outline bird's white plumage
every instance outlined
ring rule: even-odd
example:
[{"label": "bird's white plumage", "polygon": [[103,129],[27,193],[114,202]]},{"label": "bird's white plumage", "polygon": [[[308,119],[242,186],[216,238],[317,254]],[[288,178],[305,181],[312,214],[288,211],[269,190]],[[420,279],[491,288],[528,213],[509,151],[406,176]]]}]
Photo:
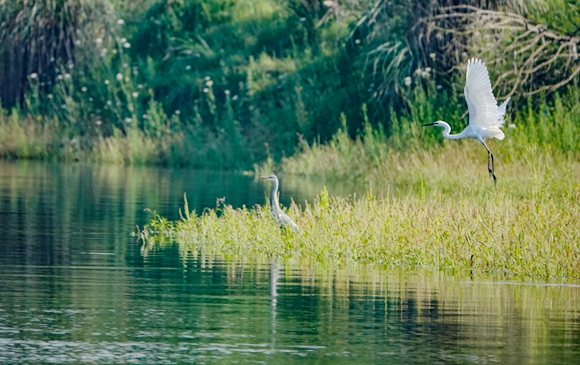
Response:
[{"label": "bird's white plumage", "polygon": [[498,112],[499,126],[502,127],[505,121],[504,117],[506,112],[507,105],[511,97],[508,97],[498,108]]},{"label": "bird's white plumage", "polygon": [[[503,124],[499,116],[497,102],[493,94],[488,71],[482,60],[476,59],[469,59],[467,67],[467,71],[466,84],[464,90],[469,112],[469,127],[482,127],[484,128],[495,127],[499,128]],[[505,105],[502,104],[503,108],[503,114],[505,114]]]},{"label": "bird's white plumage", "polygon": [[492,90],[488,71],[483,61],[479,59],[469,59],[467,68],[466,84],[464,90],[469,112],[469,125],[461,132],[457,134],[450,134],[451,128],[449,124],[440,120],[433,123],[424,124],[424,126],[435,126],[444,128],[443,133],[443,137],[449,139],[455,139],[470,138],[477,139],[486,149],[488,153],[488,170],[495,183],[496,179],[494,172],[494,159],[493,155],[487,146],[485,140],[491,138],[495,138],[502,140],[505,136],[504,132],[500,129],[503,125],[507,105],[510,99],[509,97],[502,104],[498,106]]}]

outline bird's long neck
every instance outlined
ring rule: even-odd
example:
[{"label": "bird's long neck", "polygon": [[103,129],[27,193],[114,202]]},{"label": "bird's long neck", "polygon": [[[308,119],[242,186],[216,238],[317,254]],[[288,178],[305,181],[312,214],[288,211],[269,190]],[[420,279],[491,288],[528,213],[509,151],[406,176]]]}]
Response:
[{"label": "bird's long neck", "polygon": [[273,209],[279,209],[278,195],[279,183],[277,179],[275,181],[274,179],[274,184],[272,192],[271,202]]},{"label": "bird's long neck", "polygon": [[464,132],[466,131],[462,131],[461,133],[451,135],[450,132],[451,132],[451,128],[450,125],[444,122],[442,122],[444,130],[443,130],[442,134],[444,138],[451,139],[459,139],[464,138]]}]

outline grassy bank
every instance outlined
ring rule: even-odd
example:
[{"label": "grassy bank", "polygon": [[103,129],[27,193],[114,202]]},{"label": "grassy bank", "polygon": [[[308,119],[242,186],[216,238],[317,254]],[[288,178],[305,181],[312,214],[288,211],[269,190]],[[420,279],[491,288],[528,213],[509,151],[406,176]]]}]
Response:
[{"label": "grassy bank", "polygon": [[[383,168],[393,172],[387,184],[395,183],[390,195],[375,196],[370,193],[362,197],[335,198],[323,191],[315,202],[301,206],[293,205],[288,212],[301,228],[301,232],[294,235],[281,231],[274,225],[268,207],[252,209],[237,209],[227,206],[198,215],[193,212],[186,213],[181,221],[170,222],[158,216],[138,234],[148,245],[176,242],[184,249],[197,250],[238,258],[256,255],[272,255],[324,263],[361,263],[409,269],[449,270],[465,274],[472,272],[500,274],[509,277],[541,279],[580,279],[580,163],[548,149],[529,150],[524,159],[503,163],[499,183],[494,187],[475,149],[466,144],[455,149],[445,148],[435,153],[400,156],[385,163]],[[420,174],[420,166],[428,169]],[[412,166],[404,169],[396,166]]]}]

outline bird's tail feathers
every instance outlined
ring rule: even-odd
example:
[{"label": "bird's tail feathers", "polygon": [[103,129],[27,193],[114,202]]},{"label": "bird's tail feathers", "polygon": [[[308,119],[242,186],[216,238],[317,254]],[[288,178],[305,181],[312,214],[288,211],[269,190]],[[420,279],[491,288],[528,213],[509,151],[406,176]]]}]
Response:
[{"label": "bird's tail feathers", "polygon": [[503,120],[506,113],[506,109],[507,105],[511,98],[512,97],[508,97],[503,103],[499,105],[498,110],[498,120],[500,120],[500,126],[503,125],[504,121],[505,120]]},{"label": "bird's tail feathers", "polygon": [[502,140],[506,137],[505,136],[504,132],[498,129],[498,132],[495,136],[494,134],[494,138],[497,138],[498,140]]}]

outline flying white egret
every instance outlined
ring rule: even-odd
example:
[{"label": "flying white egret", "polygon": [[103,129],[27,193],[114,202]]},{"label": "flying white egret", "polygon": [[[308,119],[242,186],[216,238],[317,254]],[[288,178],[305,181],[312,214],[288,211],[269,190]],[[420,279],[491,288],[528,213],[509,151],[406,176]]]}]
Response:
[{"label": "flying white egret", "polygon": [[488,71],[483,61],[479,59],[469,59],[467,66],[467,70],[466,83],[464,91],[469,113],[469,124],[461,133],[450,135],[451,127],[445,121],[437,121],[433,123],[424,124],[424,126],[436,126],[444,128],[442,135],[444,138],[453,139],[470,138],[477,139],[487,149],[488,155],[488,170],[495,183],[497,179],[494,173],[494,157],[484,140],[491,138],[503,139],[505,135],[501,129],[504,123],[504,116],[506,112],[506,107],[510,99],[509,96],[499,107],[493,94]]},{"label": "flying white egret", "polygon": [[271,200],[272,212],[275,220],[277,224],[286,227],[290,227],[293,232],[297,232],[298,227],[294,221],[287,215],[283,212],[279,205],[278,196],[279,181],[276,175],[269,175],[267,176],[259,176],[260,179],[272,181],[274,183]]}]

